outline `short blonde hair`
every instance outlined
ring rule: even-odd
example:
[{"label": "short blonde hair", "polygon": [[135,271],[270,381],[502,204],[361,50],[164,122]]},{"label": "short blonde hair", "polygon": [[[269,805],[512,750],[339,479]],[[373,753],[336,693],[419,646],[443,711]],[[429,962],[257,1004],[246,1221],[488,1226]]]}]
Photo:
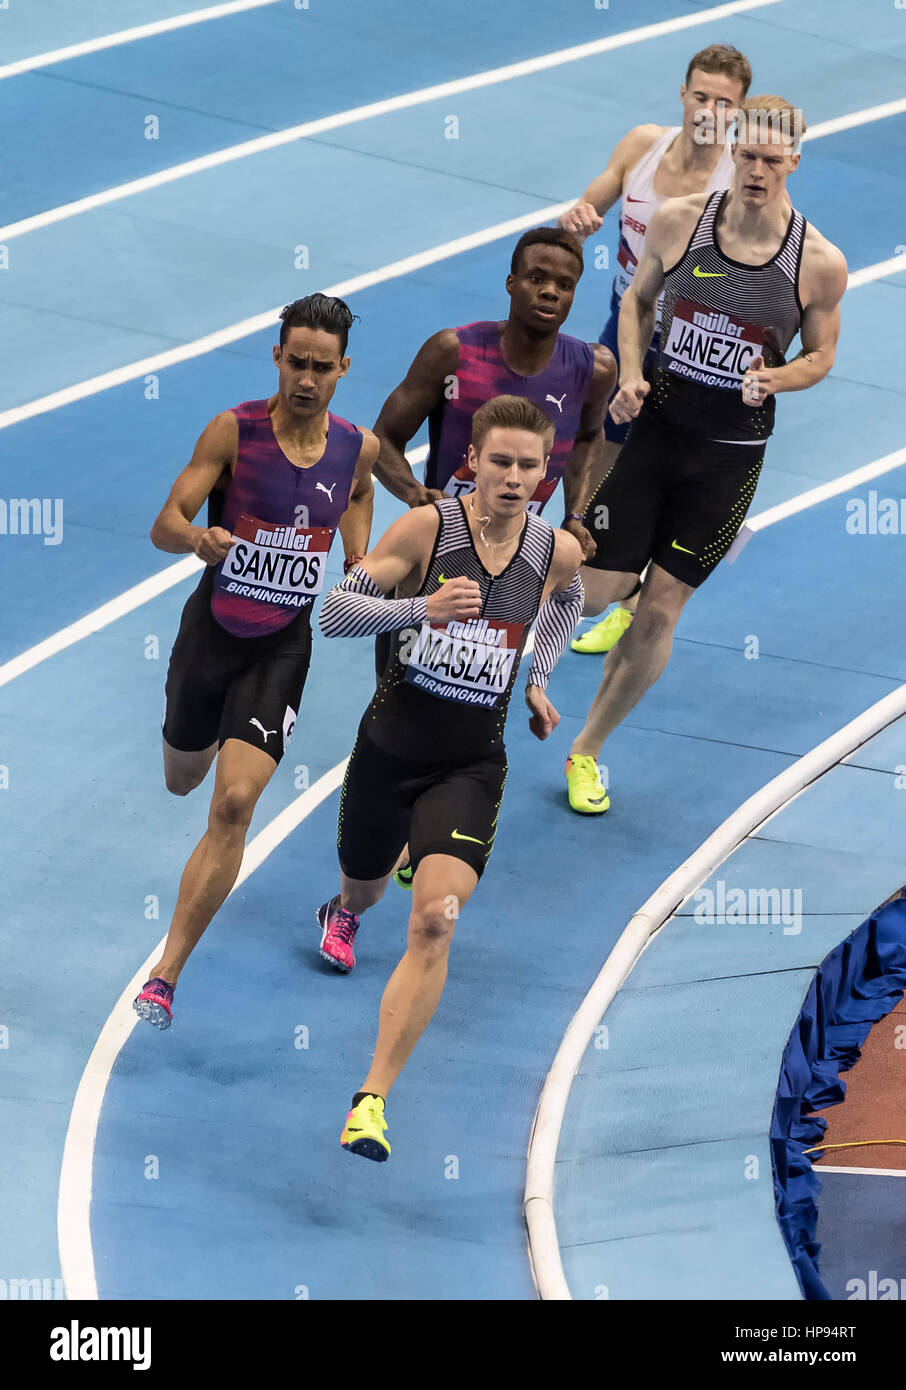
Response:
[{"label": "short blonde hair", "polygon": [[740,107],[733,135],[734,143],[743,137],[754,143],[772,144],[787,140],[792,143],[792,153],[798,153],[806,127],[802,111],[777,94],[759,94],[747,98]]}]

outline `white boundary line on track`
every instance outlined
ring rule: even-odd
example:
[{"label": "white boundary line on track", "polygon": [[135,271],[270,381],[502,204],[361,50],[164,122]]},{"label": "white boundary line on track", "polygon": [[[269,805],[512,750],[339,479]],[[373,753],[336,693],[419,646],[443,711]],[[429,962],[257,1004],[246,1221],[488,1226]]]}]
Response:
[{"label": "white boundary line on track", "polygon": [[216,19],[278,3],[281,0],[229,0],[229,2],[151,22],[53,50],[47,51],[0,66],[0,80],[12,77],[50,65],[194,25],[207,20]]},{"label": "white boundary line on track", "polygon": [[[105,373],[0,413],[0,430],[143,376],[217,350],[260,331],[276,326],[283,305],[237,322],[200,338]],[[472,250],[557,217],[572,204],[565,202],[545,207],[439,245],[325,288],[323,294],[344,298]]]},{"label": "white boundary line on track", "polygon": [[[52,656],[81,640],[101,630],[120,618],[204,569],[203,563],[193,555],[187,555],[92,611],[84,617],[71,624],[0,666],[0,688]],[[426,458],[429,446],[423,445],[407,452],[406,457],[410,464],[417,465]]]},{"label": "white boundary line on track", "polygon": [[753,533],[839,494],[873,479],[906,463],[906,448],[902,448],[865,465],[799,494],[746,520],[740,529],[740,536],[747,531]]},{"label": "white boundary line on track", "polygon": [[672,873],[630,919],[567,1028],[543,1086],[529,1142],[524,1204],[531,1268],[541,1300],[572,1300],[563,1269],[553,1208],[555,1165],[560,1134],[572,1083],[596,1028],[654,934],[663,928],[692,893],[747,838],[805,788],[882,729],[906,713],[906,683],[870,707],[755,792],[703,842],[701,846]]},{"label": "white boundary line on track", "polygon": [[[61,1268],[67,1299],[98,1300],[98,1296],[90,1221],[94,1150],[102,1105],[114,1063],[138,1020],[131,1004],[163,950],[165,936],[125,987],[103,1027],[86,1064],[73,1101],[63,1150],[58,1193],[57,1226]],[[237,880],[231,892],[235,892],[285,838],[341,785],[348,759],[343,760],[320,778],[273,819],[247,844]]]},{"label": "white boundary line on track", "polygon": [[0,228],[0,243],[86,212],[218,166],[323,133],[444,98],[528,76],[589,57],[777,3],[782,0],[735,0],[729,3],[518,62],[343,111],[231,146],[29,217]]}]

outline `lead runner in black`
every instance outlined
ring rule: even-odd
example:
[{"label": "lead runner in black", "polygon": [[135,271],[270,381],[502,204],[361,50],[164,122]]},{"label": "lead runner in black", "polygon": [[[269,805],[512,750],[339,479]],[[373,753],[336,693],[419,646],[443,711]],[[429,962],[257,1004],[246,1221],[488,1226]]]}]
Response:
[{"label": "lead runner in black", "polygon": [[[492,849],[507,770],[504,731],[507,708],[530,627],[536,623],[526,695],[532,733],[544,740],[560,721],[544,690],[582,609],[581,548],[575,538],[526,510],[545,471],[554,437],[553,421],[525,398],[502,395],[482,405],[473,417],[469,463],[475,474],[475,493],[413,509],[393,524],[376,546],[326,598],[319,619],[325,637],[392,635],[392,656],[360,725],[341,795],[338,836],[342,888],[318,910],[322,955],[343,972],[354,966],[353,943],[363,912],[381,899],[401,850],[407,842],[414,874],[407,949],[384,990],[375,1054],[340,1135],[343,1148],[380,1162],[389,1156],[384,1101],[440,1001],[456,917],[474,892]],[[399,585],[413,597],[387,598]]]}]

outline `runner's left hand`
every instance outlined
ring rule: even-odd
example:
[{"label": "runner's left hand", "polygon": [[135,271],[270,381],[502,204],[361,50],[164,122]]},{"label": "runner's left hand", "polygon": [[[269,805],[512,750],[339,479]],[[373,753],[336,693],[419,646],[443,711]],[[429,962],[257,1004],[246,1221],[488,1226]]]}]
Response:
[{"label": "runner's left hand", "polygon": [[572,519],[565,522],[561,529],[569,533],[577,539],[582,549],[582,555],[583,561],[590,559],[596,552],[596,543],[592,535],[580,521]]},{"label": "runner's left hand", "polygon": [[741,389],[743,402],[753,408],[762,405],[767,397],[776,391],[776,369],[765,369],[763,356],[759,355],[751,363],[744,376]]},{"label": "runner's left hand", "polygon": [[529,723],[530,730],[538,739],[544,741],[560,721],[560,716],[541,688],[530,684],[526,689],[526,703],[532,714]]}]

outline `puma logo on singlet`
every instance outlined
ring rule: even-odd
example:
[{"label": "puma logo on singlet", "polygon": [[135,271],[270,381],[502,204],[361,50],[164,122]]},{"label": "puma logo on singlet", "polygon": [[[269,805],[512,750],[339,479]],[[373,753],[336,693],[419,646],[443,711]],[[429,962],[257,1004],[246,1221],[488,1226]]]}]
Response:
[{"label": "puma logo on singlet", "polygon": [[274,730],[267,731],[260,722],[255,718],[250,718],[249,723],[252,725],[257,727],[262,733],[264,737],[265,745],[270,734],[278,732]]},{"label": "puma logo on singlet", "polygon": [[560,413],[562,413],[562,403],[565,399],[566,394],[565,392],[559,400],[550,394],[547,394],[545,400],[556,404]]},{"label": "puma logo on singlet", "polygon": [[332,503],[332,492],[336,485],[336,481],[329,489],[322,483],[317,481],[316,486],[316,490],[320,490],[324,492]]},{"label": "puma logo on singlet", "polygon": [[726,273],[722,272],[703,272],[697,264],[693,269],[693,276],[697,278],[726,278]]}]

